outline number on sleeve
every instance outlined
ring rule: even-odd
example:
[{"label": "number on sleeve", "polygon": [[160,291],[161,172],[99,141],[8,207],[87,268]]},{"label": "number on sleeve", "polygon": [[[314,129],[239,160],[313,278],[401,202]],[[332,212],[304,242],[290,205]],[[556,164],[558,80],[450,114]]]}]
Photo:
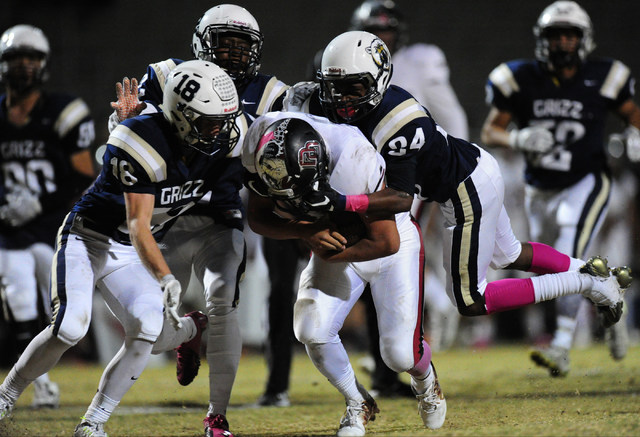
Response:
[{"label": "number on sleeve", "polygon": [[130,163],[125,160],[120,160],[119,161],[117,157],[113,157],[110,161],[112,167],[112,171],[115,178],[120,180],[121,183],[125,185],[130,186],[134,185],[138,180],[133,174],[133,169]]}]

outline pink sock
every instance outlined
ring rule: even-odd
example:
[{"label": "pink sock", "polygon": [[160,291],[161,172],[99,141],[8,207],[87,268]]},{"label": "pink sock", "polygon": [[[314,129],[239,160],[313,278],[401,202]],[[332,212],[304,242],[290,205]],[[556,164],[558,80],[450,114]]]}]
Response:
[{"label": "pink sock", "polygon": [[565,272],[569,270],[571,262],[571,258],[568,256],[545,244],[534,242],[529,242],[532,247],[532,261],[529,271],[538,274],[556,273]]},{"label": "pink sock", "polygon": [[420,360],[415,364],[413,368],[410,369],[406,372],[413,376],[420,377],[426,373],[429,367],[431,361],[432,353],[430,347],[426,341],[422,340],[423,354]]},{"label": "pink sock", "polygon": [[531,279],[504,279],[489,283],[486,288],[484,295],[486,308],[488,314],[515,309],[535,302],[534,288]]}]

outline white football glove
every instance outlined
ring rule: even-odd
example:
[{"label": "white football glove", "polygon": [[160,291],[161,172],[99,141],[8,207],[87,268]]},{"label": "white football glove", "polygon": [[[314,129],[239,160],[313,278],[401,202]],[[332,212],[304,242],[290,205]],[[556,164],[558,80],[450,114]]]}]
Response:
[{"label": "white football glove", "polygon": [[177,311],[180,304],[181,286],[179,282],[171,273],[163,277],[160,282],[160,285],[163,292],[163,301],[165,309],[165,316],[171,324],[176,330],[182,327],[181,321]]},{"label": "white football glove", "polygon": [[548,130],[540,126],[531,126],[519,130],[515,129],[510,132],[509,143],[513,148],[523,151],[528,152],[545,153],[551,150],[554,144],[554,139],[552,133]]},{"label": "white football glove", "polygon": [[288,89],[283,100],[283,111],[303,112],[302,107],[304,103],[313,92],[319,87],[318,83],[310,81],[306,81],[302,82],[298,82]]},{"label": "white football glove", "polygon": [[628,126],[625,130],[623,134],[626,146],[627,156],[631,162],[640,162],[640,130],[634,126]]},{"label": "white football glove", "polygon": [[15,227],[21,226],[34,219],[37,215],[41,213],[42,209],[38,196],[33,193],[27,188],[21,185],[17,185],[11,192],[6,195],[7,204],[0,207],[0,220],[9,225]]}]

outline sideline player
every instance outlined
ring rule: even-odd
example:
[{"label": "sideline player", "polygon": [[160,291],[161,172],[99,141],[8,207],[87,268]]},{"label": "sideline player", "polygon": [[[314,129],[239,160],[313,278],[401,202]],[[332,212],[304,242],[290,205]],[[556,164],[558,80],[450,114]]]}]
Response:
[{"label": "sideline player", "polygon": [[347,240],[323,219],[313,221],[313,213],[305,209],[301,199],[309,192],[329,184],[344,193],[357,194],[370,193],[384,188],[384,161],[362,134],[356,129],[331,123],[327,119],[299,113],[270,113],[257,119],[248,132],[243,151],[243,162],[249,173],[247,185],[251,188],[248,210],[249,224],[255,232],[277,239],[302,239],[314,253],[302,273],[294,313],[294,330],[299,341],[303,343],[314,365],[344,395],[347,406],[338,431],[339,436],[365,435],[365,424],[374,419],[378,410],[375,400],[358,382],[339,336],[339,331],[346,317],[369,283],[376,308],[380,335],[381,354],[386,364],[396,372],[408,372],[411,376],[412,386],[419,400],[418,409],[426,427],[436,429],[443,425],[446,414],[446,402],[440,388],[435,370],[431,364],[431,350],[422,337],[422,323],[424,250],[419,229],[408,213],[388,214],[363,219],[368,232],[365,237],[346,247]]},{"label": "sideline player", "polygon": [[[549,244],[558,250],[577,258],[583,257],[606,216],[611,190],[611,174],[605,149],[605,126],[608,112],[615,112],[628,126],[624,135],[631,160],[640,160],[640,109],[633,100],[634,80],[628,67],[616,60],[604,58],[587,58],[594,48],[592,23],[586,11],[573,1],[557,1],[545,8],[534,26],[536,42],[535,59],[510,61],[499,65],[490,73],[487,88],[487,100],[492,106],[483,127],[482,139],[486,144],[514,149],[522,152],[526,160],[525,178],[526,182],[525,201],[531,239]],[[587,303],[577,295],[557,299],[557,328],[549,349],[535,349],[530,356],[536,363],[547,368],[552,376],[565,376],[569,370],[569,354],[577,324],[577,314],[582,302]],[[605,326],[608,331],[625,330],[627,325],[604,318]],[[624,358],[628,346],[611,343],[616,359]],[[612,336],[620,341],[628,336],[621,334]],[[513,122],[518,126],[507,130]]]},{"label": "sideline player", "polygon": [[[0,278],[7,325],[16,343],[14,362],[43,327],[41,320],[43,314],[47,319],[51,315],[48,285],[56,231],[72,204],[95,178],[90,151],[95,137],[94,126],[88,106],[83,100],[73,95],[43,91],[43,84],[47,81],[50,50],[49,42],[41,29],[30,25],[22,24],[7,29],[0,38],[0,80],[7,91],[0,96],[0,165],[2,178],[0,185]],[[60,394],[58,387],[45,372],[34,381],[33,407],[58,407]],[[40,300],[45,308],[39,306]]]}]

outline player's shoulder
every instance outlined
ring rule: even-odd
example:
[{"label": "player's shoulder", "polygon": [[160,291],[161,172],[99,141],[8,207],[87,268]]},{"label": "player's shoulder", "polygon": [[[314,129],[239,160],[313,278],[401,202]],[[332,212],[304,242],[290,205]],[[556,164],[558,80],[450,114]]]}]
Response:
[{"label": "player's shoulder", "polygon": [[64,137],[78,125],[85,122],[92,122],[90,109],[86,102],[80,97],[73,94],[61,92],[46,92],[42,94],[43,103],[42,117],[54,120],[53,127],[59,137]]},{"label": "player's shoulder", "polygon": [[154,113],[142,115],[128,119],[119,124],[111,133],[107,142],[108,148],[113,154],[126,156],[131,161],[146,172],[151,182],[157,182],[167,178],[167,163],[173,159],[175,149],[178,140],[171,130],[171,126],[162,113]]},{"label": "player's shoulder", "polygon": [[583,66],[583,69],[586,74],[593,74],[605,76],[609,74],[620,75],[624,74],[628,75],[632,72],[627,65],[621,61],[613,58],[603,57],[589,57]]},{"label": "player's shoulder", "polygon": [[54,111],[61,112],[70,106],[74,106],[81,107],[88,112],[89,110],[88,106],[82,98],[74,94],[63,92],[57,92],[43,92],[42,96],[46,107]]}]

